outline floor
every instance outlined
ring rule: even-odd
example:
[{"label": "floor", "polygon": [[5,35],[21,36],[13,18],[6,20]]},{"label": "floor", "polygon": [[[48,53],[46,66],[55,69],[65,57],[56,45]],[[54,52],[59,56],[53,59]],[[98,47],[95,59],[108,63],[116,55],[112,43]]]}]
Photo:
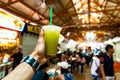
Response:
[{"label": "floor", "polygon": [[[86,66],[85,69],[84,74],[81,74],[76,68],[76,71],[75,69],[73,73],[75,80],[92,80],[90,72],[90,67]],[[120,80],[120,73],[117,72],[115,75],[116,75],[116,80]]]},{"label": "floor", "polygon": [[92,80],[90,73],[90,67],[85,67],[85,70],[83,74],[81,74],[79,70],[75,69],[73,72],[73,73],[75,80]]},{"label": "floor", "polygon": [[[81,74],[79,70],[75,69],[73,72],[74,78],[74,80],[92,80],[90,72],[90,67],[89,66],[85,66],[85,70],[83,74]],[[116,80],[120,80],[120,72],[116,72],[118,73],[115,73],[116,76]],[[55,64],[54,66],[50,66],[53,68],[56,68]],[[118,68],[119,70],[120,68],[120,67]]]}]

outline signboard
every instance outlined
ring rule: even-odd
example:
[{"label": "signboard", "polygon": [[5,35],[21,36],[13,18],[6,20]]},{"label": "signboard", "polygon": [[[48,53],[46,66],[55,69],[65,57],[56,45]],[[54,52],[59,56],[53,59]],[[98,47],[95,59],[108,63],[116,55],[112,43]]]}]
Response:
[{"label": "signboard", "polygon": [[4,39],[15,40],[17,38],[18,34],[18,32],[17,31],[13,31],[5,29],[1,29],[0,27],[0,39]]},{"label": "signboard", "polygon": [[28,31],[31,32],[39,34],[40,32],[41,27],[40,29],[40,27],[32,26],[28,26]]},{"label": "signboard", "polygon": [[11,14],[1,9],[0,10],[0,26],[7,28],[8,28],[19,31],[23,31],[25,24],[24,22],[23,22],[19,19]]}]

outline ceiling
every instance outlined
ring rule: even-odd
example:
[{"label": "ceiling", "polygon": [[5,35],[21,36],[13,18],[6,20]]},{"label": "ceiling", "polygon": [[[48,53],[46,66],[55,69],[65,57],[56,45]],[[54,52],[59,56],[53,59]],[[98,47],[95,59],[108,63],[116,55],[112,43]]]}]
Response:
[{"label": "ceiling", "polygon": [[[54,8],[53,9],[53,24],[56,25],[61,26],[63,29],[62,34],[66,35],[68,31],[69,33],[70,31],[72,38],[73,38],[77,37],[75,35],[80,36],[78,37],[83,37],[83,34],[88,31],[92,31],[97,32],[95,33],[99,35],[97,36],[105,35],[108,33],[109,33],[114,36],[120,36],[120,0],[0,0],[0,8],[1,8],[19,17],[26,23],[37,26],[40,26],[49,24],[50,7]],[[43,5],[44,1],[47,6],[48,7],[44,7]],[[106,32],[104,33],[100,33],[100,31]]]}]

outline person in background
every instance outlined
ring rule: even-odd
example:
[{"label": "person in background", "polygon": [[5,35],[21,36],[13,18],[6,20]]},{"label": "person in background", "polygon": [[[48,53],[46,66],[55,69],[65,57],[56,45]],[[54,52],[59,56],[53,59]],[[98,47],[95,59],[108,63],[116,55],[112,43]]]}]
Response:
[{"label": "person in background", "polygon": [[84,70],[84,66],[86,61],[85,58],[82,53],[80,55],[79,53],[80,60],[79,64],[81,67],[81,72],[83,75]]},{"label": "person in background", "polygon": [[76,61],[78,70],[79,70],[79,66],[81,66],[81,70],[80,71],[82,75],[84,71],[84,65],[86,60],[85,59],[84,55],[82,53],[82,49],[79,49],[79,51],[76,56]]},{"label": "person in background", "polygon": [[100,75],[96,72],[100,65],[99,54],[94,54],[94,56],[92,60],[91,71],[91,73],[93,80],[100,80]]},{"label": "person in background", "polygon": [[92,53],[91,47],[87,47],[89,48],[85,51],[87,52],[86,55],[86,63],[88,67],[91,61],[93,56],[93,51]]},{"label": "person in background", "polygon": [[22,51],[20,47],[18,47],[14,50],[16,51],[12,53],[14,54],[9,58],[13,58],[13,62],[12,69],[14,69],[18,64],[19,66],[21,59],[22,61],[23,55]]},{"label": "person in background", "polygon": [[112,45],[106,45],[106,48],[105,46],[106,53],[105,54],[101,54],[100,57],[100,67],[102,75],[102,80],[115,80],[114,68],[113,64],[114,65],[113,57],[114,49]]},{"label": "person in background", "polygon": [[61,75],[60,73],[60,75],[56,75],[56,74],[54,76],[54,80],[74,80],[74,78],[71,72],[70,74],[68,70],[69,64],[65,61],[61,61],[63,62],[58,62],[58,66],[56,70],[55,70],[55,74],[58,69],[59,70],[60,70]]},{"label": "person in background", "polygon": [[62,53],[60,57],[60,61],[67,61],[66,57],[64,53]]},{"label": "person in background", "polygon": [[72,60],[72,55],[71,57],[72,54],[68,51],[64,51],[62,55],[61,54],[60,62],[63,61],[69,62],[67,63],[70,65],[69,68],[72,73],[72,63],[73,65]]},{"label": "person in background", "polygon": [[78,70],[78,65],[79,57],[78,53],[75,51],[72,53],[72,68],[74,71],[77,67]]},{"label": "person in background", "polygon": [[71,65],[75,64],[73,62],[73,58],[71,52],[69,55],[68,62],[69,66],[69,70],[72,74],[73,70],[73,66]]},{"label": "person in background", "polygon": [[[32,64],[32,66],[28,63],[26,61],[22,61],[14,70],[1,80],[31,80],[33,76],[36,72],[38,69],[34,66]],[[35,48],[31,54],[29,55],[29,59],[28,59],[28,57],[27,55],[27,59],[25,58],[23,58],[27,60],[29,60],[31,57],[32,60],[36,60],[34,61],[39,63],[39,65],[44,65],[42,64],[46,63],[46,60],[44,56],[45,50],[45,46],[44,39],[43,34],[44,36],[44,32],[41,28],[41,31],[37,42]],[[38,67],[39,69],[39,66]]]},{"label": "person in background", "polygon": [[61,54],[60,61],[68,61],[69,57],[68,53],[69,52],[65,51]]}]

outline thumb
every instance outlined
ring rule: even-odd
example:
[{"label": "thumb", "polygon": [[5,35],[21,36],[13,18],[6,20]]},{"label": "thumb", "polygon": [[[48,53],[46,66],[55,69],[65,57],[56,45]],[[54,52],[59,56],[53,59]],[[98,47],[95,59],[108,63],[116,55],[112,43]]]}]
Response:
[{"label": "thumb", "polygon": [[39,35],[39,38],[38,43],[44,42],[44,30],[42,28]]},{"label": "thumb", "polygon": [[41,29],[39,37],[43,37],[44,35],[44,31],[45,30]]}]

